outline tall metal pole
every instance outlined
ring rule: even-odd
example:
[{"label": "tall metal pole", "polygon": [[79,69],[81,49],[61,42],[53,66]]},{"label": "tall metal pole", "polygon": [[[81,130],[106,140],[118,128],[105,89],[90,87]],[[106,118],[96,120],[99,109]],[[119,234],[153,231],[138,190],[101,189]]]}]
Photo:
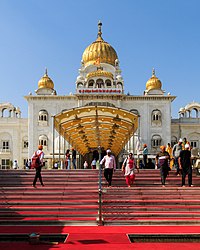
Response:
[{"label": "tall metal pole", "polygon": [[60,137],[61,131],[61,125],[59,125],[59,167],[61,163],[61,157],[60,153],[61,147],[61,135]]},{"label": "tall metal pole", "polygon": [[98,220],[98,225],[101,226],[103,225],[102,207],[102,176],[101,178],[102,174],[102,167],[100,163],[101,159],[101,148],[99,145],[98,149],[99,153],[99,191],[98,189],[99,195],[99,208],[97,222]]},{"label": "tall metal pole", "polygon": [[52,151],[53,155],[53,166],[51,167],[54,167],[55,159],[55,149],[54,145],[55,137],[55,123],[54,119],[55,121],[55,116],[51,116],[53,117],[53,123],[52,130],[53,128],[52,135],[53,133],[52,144],[52,149],[53,153]]}]

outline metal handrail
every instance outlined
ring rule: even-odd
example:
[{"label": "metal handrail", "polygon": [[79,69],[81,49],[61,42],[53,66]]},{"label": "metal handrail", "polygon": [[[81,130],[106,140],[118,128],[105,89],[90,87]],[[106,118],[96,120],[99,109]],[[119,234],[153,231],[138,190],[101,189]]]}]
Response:
[{"label": "metal handrail", "polygon": [[[98,210],[98,215],[97,222],[99,226],[102,226],[103,224],[102,208],[102,166],[103,165],[99,164],[99,185],[98,191],[99,197],[98,201],[99,205]],[[100,164],[101,158],[101,148],[100,145],[98,149],[99,153],[99,162]]]}]

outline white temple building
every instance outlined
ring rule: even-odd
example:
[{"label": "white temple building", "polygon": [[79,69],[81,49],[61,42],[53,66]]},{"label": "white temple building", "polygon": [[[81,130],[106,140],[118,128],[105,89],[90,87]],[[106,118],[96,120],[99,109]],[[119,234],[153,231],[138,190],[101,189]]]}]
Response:
[{"label": "white temple building", "polygon": [[[48,74],[47,69],[44,75],[39,81],[35,93],[25,96],[28,106],[28,118],[23,120],[20,116],[20,109],[12,106],[12,104],[1,104],[0,109],[1,114],[0,131],[1,140],[0,153],[0,168],[10,168],[14,160],[18,161],[20,168],[24,168],[26,160],[30,158],[39,144],[43,145],[45,155],[46,167],[51,168],[56,158],[63,161],[66,148],[74,147],[77,150],[79,159],[86,156],[81,154],[80,144],[88,150],[88,155],[94,148],[92,140],[96,139],[94,134],[90,139],[90,133],[92,133],[101,127],[105,127],[101,135],[101,129],[96,133],[103,144],[102,138],[107,138],[105,129],[108,124],[105,121],[108,115],[105,110],[104,116],[96,122],[97,117],[85,120],[79,117],[80,108],[91,107],[96,107],[102,111],[107,106],[112,113],[117,115],[113,119],[112,130],[108,129],[109,137],[109,144],[113,152],[117,154],[116,157],[123,153],[131,151],[137,154],[145,142],[148,146],[149,154],[155,155],[161,145],[169,143],[174,144],[180,137],[186,137],[190,142],[193,147],[200,147],[200,103],[194,103],[188,104],[185,108],[181,108],[177,119],[171,119],[171,106],[173,101],[176,97],[166,93],[163,89],[163,85],[156,75],[154,68],[152,74],[144,86],[144,92],[137,95],[128,95],[124,94],[125,83],[122,75],[123,69],[120,68],[120,61],[114,48],[108,43],[103,40],[102,33],[102,25],[99,21],[97,39],[88,46],[83,53],[78,76],[75,80],[76,84],[76,88],[74,94],[66,95],[57,95],[56,86]],[[55,127],[55,119],[57,116],[62,117],[62,121],[67,120],[69,110],[74,112],[74,116],[72,120],[72,127],[76,119],[80,120],[71,132],[72,136],[69,135],[70,127],[69,123],[66,128],[62,123],[59,125],[61,129],[67,129],[63,134],[59,133],[59,129]],[[121,137],[123,129],[119,134],[120,123],[126,115],[132,113],[136,118],[133,133],[129,133],[128,125],[121,124],[128,133],[124,133],[125,140]],[[76,137],[80,135],[80,131],[84,131],[84,136]],[[4,114],[5,110],[9,113],[5,118]],[[89,123],[97,125],[91,127]],[[78,129],[82,126],[84,129]]]}]

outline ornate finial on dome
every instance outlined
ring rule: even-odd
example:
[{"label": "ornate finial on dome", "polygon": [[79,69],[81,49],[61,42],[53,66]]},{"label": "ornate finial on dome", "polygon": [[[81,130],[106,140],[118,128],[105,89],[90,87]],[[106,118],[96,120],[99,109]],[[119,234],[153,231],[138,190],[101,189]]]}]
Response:
[{"label": "ornate finial on dome", "polygon": [[102,35],[102,31],[101,28],[102,24],[100,20],[98,23],[98,33],[96,41],[95,41],[86,48],[82,56],[82,60],[84,61],[84,66],[86,67],[89,65],[93,65],[100,57],[100,62],[103,63],[111,64],[111,65],[115,66],[115,61],[118,57],[117,58],[117,54],[113,47],[108,43],[104,41],[101,35]]},{"label": "ornate finial on dome", "polygon": [[155,76],[155,68],[153,68],[152,71],[152,76]]},{"label": "ornate finial on dome", "polygon": [[45,70],[45,76],[48,76],[48,71],[46,67]]},{"label": "ornate finial on dome", "polygon": [[98,26],[98,34],[97,38],[102,38],[101,35],[102,35],[101,28],[102,24],[100,20],[99,19]]}]

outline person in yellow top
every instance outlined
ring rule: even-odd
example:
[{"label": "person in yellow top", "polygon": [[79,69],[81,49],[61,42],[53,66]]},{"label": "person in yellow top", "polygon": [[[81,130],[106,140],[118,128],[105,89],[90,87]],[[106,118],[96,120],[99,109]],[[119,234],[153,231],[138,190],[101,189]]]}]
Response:
[{"label": "person in yellow top", "polygon": [[170,156],[170,166],[169,164],[170,168],[171,170],[174,164],[173,154],[171,145],[169,144],[171,143],[168,143],[166,148],[166,152],[168,152]]},{"label": "person in yellow top", "polygon": [[191,150],[190,144],[189,141],[188,142],[186,138],[183,138],[182,146],[182,150],[185,150],[185,145],[188,144],[189,146],[189,150]]}]

